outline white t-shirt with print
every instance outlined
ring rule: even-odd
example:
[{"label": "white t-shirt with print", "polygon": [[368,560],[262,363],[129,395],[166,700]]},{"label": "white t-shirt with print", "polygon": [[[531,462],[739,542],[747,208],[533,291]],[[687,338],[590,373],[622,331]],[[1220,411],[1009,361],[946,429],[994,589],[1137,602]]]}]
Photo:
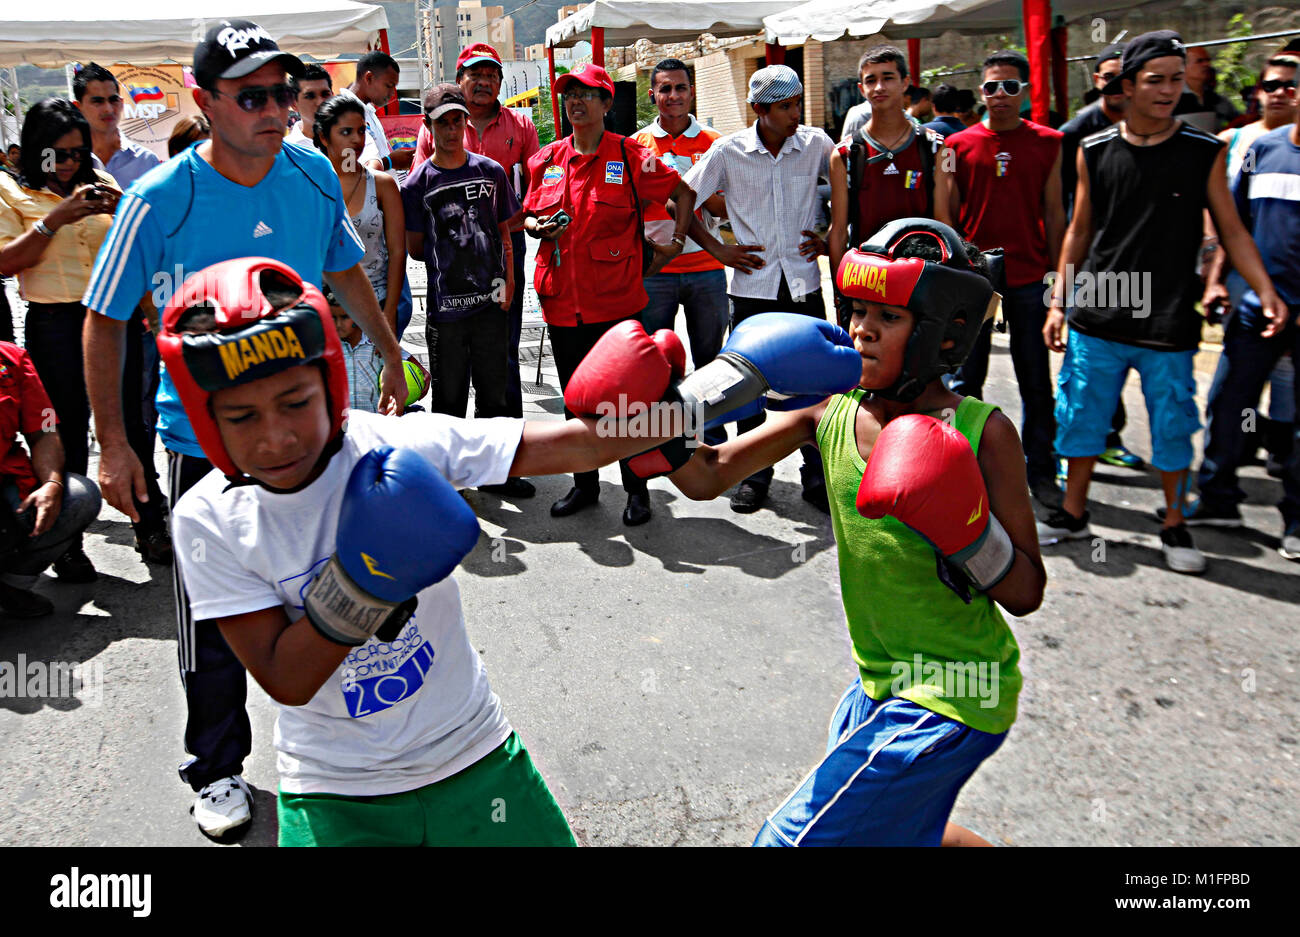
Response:
[{"label": "white t-shirt with print", "polygon": [[[274,735],[282,791],[371,796],[412,790],[450,776],[475,763],[503,743],[512,731],[466,631],[457,583],[452,576],[420,592],[414,615],[391,645],[373,639],[354,649],[305,706],[280,706]],[[469,420],[422,412],[395,417],[352,411],[342,447],[320,477],[299,492],[277,493],[252,484],[228,488],[228,480],[215,469],[182,497],[173,510],[174,531],[184,580],[195,619],[215,619],[280,606],[292,621],[304,616],[302,593],[334,550],[338,517],[344,489],[353,468],[364,454],[382,445],[416,450],[457,488],[504,483],[520,441],[524,420],[505,418]],[[376,531],[383,537],[401,536],[397,530]],[[436,524],[436,518],[412,518],[413,522]]]}]

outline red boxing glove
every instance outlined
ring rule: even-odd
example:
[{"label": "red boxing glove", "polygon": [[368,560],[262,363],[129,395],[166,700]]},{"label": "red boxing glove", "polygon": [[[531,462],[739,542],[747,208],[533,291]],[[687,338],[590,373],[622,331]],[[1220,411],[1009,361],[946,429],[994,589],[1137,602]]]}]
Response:
[{"label": "red boxing glove", "polygon": [[564,393],[565,405],[575,414],[589,416],[604,415],[599,408],[601,404],[618,406],[620,395],[625,395],[627,407],[639,403],[649,406],[662,400],[671,382],[682,377],[685,371],[686,353],[680,340],[672,330],[660,330],[652,337],[647,335],[641,323],[633,319],[621,322],[606,332],[584,358],[570,379]]},{"label": "red boxing glove", "polygon": [[881,431],[868,459],[857,497],[857,510],[865,517],[874,519],[889,515],[911,528],[961,569],[976,587],[985,592],[1004,577],[1014,563],[1014,547],[1002,526],[989,510],[987,492],[975,453],[966,437],[948,424],[923,414],[907,414],[890,421]]}]

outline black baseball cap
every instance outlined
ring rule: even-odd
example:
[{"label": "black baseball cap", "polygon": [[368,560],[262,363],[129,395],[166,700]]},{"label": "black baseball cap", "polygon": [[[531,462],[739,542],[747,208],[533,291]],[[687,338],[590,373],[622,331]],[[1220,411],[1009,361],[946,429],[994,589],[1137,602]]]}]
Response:
[{"label": "black baseball cap", "polygon": [[1186,46],[1177,32],[1170,30],[1158,30],[1140,35],[1132,40],[1124,50],[1122,58],[1122,72],[1101,89],[1102,95],[1118,95],[1123,93],[1122,83],[1124,79],[1134,79],[1143,65],[1156,58],[1171,56],[1186,58]]},{"label": "black baseball cap", "polygon": [[1094,72],[1099,72],[1101,67],[1104,63],[1113,59],[1121,59],[1125,50],[1125,44],[1117,42],[1108,45],[1101,50],[1095,59]]},{"label": "black baseball cap", "polygon": [[218,79],[230,79],[242,77],[273,61],[280,61],[290,75],[296,78],[301,77],[305,69],[304,64],[294,55],[281,51],[273,37],[262,27],[252,21],[241,19],[227,19],[210,28],[202,41],[196,46],[193,61],[193,72],[196,83],[207,90],[213,88]]}]

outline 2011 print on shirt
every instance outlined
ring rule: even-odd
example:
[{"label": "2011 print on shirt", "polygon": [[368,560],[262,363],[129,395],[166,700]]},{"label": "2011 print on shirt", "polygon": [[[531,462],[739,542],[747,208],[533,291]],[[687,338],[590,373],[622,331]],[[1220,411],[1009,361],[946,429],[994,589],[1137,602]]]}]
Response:
[{"label": "2011 print on shirt", "polygon": [[[362,718],[387,709],[411,697],[423,687],[426,676],[434,662],[435,651],[419,630],[417,621],[418,609],[397,638],[387,643],[372,641],[355,648],[343,662],[341,689],[348,712],[352,718]],[[281,580],[280,584],[285,591],[298,597],[295,609],[305,612],[301,601],[320,568],[329,560],[327,556],[320,559],[304,572]]]}]

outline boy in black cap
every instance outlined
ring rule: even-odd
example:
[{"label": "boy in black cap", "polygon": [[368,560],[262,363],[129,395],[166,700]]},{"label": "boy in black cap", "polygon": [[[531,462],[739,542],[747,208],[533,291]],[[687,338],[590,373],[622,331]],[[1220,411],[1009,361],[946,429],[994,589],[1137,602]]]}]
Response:
[{"label": "boy in black cap", "polygon": [[[1185,48],[1178,34],[1164,29],[1134,38],[1123,54],[1120,74],[1101,89],[1103,95],[1123,93],[1129,101],[1123,121],[1084,140],[1076,159],[1077,183],[1074,216],[1065,238],[1044,335],[1049,348],[1067,353],[1058,377],[1056,450],[1070,461],[1064,506],[1037,527],[1043,545],[1091,536],[1085,504],[1093,467],[1104,448],[1108,426],[1130,367],[1140,372],[1151,424],[1153,465],[1161,472],[1166,505],[1161,536],[1165,561],[1176,572],[1200,573],[1206,566],[1184,523],[1183,506],[1193,449],[1191,437],[1199,427],[1192,362],[1200,340],[1201,320],[1195,307],[1202,288],[1195,272],[1201,241],[1203,211],[1210,209],[1230,259],[1256,290],[1269,318],[1286,314],[1251,239],[1241,223],[1227,187],[1223,143],[1172,116],[1182,88]],[[1062,334],[1068,306],[1072,333],[1067,347]]]},{"label": "boy in black cap", "polygon": [[[1119,75],[1122,69],[1121,60],[1125,48],[1123,43],[1112,43],[1101,50],[1095,60],[1093,79],[1097,100],[1082,109],[1060,129],[1063,134],[1062,149],[1062,194],[1068,219],[1073,207],[1073,200],[1077,183],[1075,160],[1080,141],[1092,134],[1105,129],[1122,119],[1127,105],[1127,99],[1122,93],[1102,95],[1100,90]],[[1126,423],[1126,414],[1121,400],[1113,418],[1111,432],[1106,441],[1106,448],[1099,458],[1108,464],[1133,469],[1144,468],[1144,461],[1124,446],[1120,435]],[[1063,469],[1060,478],[1064,480]]]}]

